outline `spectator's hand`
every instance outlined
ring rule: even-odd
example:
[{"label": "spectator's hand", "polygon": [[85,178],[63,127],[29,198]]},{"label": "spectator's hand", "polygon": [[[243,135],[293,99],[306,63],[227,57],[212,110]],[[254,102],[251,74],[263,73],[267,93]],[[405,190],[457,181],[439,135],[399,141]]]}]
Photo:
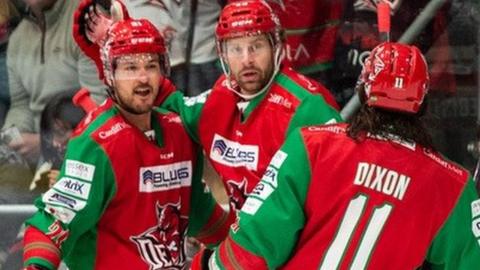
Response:
[{"label": "spectator's hand", "polygon": [[59,173],[59,171],[57,170],[50,170],[47,174],[48,181],[49,187],[50,188],[52,188],[55,183],[56,183]]},{"label": "spectator's hand", "polygon": [[39,157],[40,149],[40,137],[38,133],[21,133],[22,141],[14,141],[9,144],[9,147],[16,151],[29,160],[35,160]]}]

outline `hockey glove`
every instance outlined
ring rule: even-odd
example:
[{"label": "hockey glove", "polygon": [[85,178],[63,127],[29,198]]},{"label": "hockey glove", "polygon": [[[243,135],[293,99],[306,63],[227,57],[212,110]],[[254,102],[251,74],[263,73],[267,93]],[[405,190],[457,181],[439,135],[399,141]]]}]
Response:
[{"label": "hockey glove", "polygon": [[112,23],[109,13],[111,2],[110,0],[82,0],[77,9],[74,15],[73,30],[73,35],[74,39],[84,53],[94,61],[99,72],[100,79],[104,78],[102,62],[100,56],[100,47],[102,46],[108,29]]}]

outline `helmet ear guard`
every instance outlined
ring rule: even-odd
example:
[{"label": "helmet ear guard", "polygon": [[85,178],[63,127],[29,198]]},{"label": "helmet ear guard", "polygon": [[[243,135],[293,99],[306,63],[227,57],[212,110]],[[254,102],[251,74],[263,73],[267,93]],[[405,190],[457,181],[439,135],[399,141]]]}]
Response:
[{"label": "helmet ear guard", "polygon": [[424,98],[428,91],[429,77],[427,63],[420,51],[417,47],[395,43],[386,42],[379,45],[373,49],[370,55],[366,60],[361,74],[359,80],[359,84],[364,87],[366,102],[368,106],[406,113],[417,113],[422,105]]}]

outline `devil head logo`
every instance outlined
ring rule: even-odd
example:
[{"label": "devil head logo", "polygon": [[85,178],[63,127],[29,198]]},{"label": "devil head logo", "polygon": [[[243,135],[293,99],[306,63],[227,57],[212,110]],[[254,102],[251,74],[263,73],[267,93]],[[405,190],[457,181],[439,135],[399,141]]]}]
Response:
[{"label": "devil head logo", "polygon": [[247,180],[244,178],[242,182],[237,182],[233,180],[231,180],[227,181],[227,186],[229,193],[229,197],[230,205],[237,211],[239,211],[245,202],[248,194],[247,191]]},{"label": "devil head logo", "polygon": [[156,208],[156,212],[158,219],[156,226],[150,228],[139,235],[130,237],[131,241],[135,243],[144,261],[150,266],[149,270],[172,269],[182,269],[185,265],[185,252],[186,246],[184,241],[188,219],[180,214],[180,203],[161,205],[157,202]]}]

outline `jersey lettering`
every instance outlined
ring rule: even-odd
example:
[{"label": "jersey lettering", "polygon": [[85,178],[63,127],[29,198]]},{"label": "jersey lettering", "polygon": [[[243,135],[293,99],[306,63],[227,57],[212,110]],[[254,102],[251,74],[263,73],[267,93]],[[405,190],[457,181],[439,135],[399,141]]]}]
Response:
[{"label": "jersey lettering", "polygon": [[399,173],[393,170],[388,169],[377,165],[364,162],[359,162],[356,173],[355,178],[353,183],[356,185],[363,186],[370,189],[380,192],[398,199],[402,200],[408,188],[411,178],[405,175]]}]

